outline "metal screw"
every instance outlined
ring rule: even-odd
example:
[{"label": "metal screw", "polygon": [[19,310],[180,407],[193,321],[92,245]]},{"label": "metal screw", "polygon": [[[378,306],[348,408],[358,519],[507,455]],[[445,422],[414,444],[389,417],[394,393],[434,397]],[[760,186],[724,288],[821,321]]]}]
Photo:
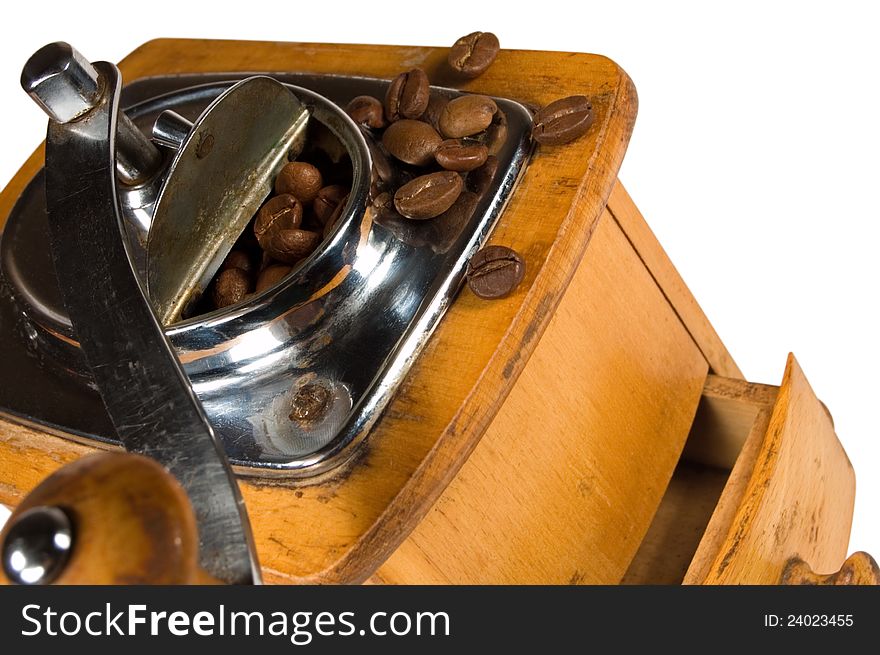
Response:
[{"label": "metal screw", "polygon": [[305,385],[298,390],[292,401],[292,410],[289,416],[291,420],[307,425],[315,423],[325,415],[331,404],[332,398],[330,390],[323,384],[311,383]]},{"label": "metal screw", "polygon": [[49,584],[63,571],[69,559],[73,544],[73,528],[71,520],[65,511],[56,507],[41,506],[27,510],[14,519],[8,529],[2,548],[3,569],[7,577],[15,583],[28,585]]}]

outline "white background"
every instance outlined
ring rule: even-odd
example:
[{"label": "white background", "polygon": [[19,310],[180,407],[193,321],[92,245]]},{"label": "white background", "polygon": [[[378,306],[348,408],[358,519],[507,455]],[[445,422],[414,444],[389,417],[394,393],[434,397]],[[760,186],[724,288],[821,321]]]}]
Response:
[{"label": "white background", "polygon": [[360,42],[446,46],[470,30],[495,31],[504,47],[601,53],[617,61],[634,79],[640,98],[639,118],[620,176],[749,381],[779,384],[788,351],[795,353],[815,389],[834,415],[837,431],[857,472],[857,504],[850,548],[880,554],[880,454],[878,420],[878,281],[880,110],[878,19],[870,3],[681,2],[577,2],[487,3],[444,0],[413,2],[234,2],[190,3],[148,0],[142,4],[131,2],[4,3],[0,38],[0,93],[4,133],[0,148],[0,185],[5,185],[44,135],[45,119],[19,88],[20,66],[35,49],[53,40],[68,40],[90,58],[117,61],[144,41],[162,36],[326,42]]}]

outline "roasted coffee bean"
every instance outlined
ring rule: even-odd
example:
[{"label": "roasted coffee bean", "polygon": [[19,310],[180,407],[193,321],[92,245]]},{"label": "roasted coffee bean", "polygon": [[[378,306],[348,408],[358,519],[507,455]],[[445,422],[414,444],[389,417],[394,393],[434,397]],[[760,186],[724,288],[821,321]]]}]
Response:
[{"label": "roasted coffee bean", "polygon": [[421,220],[435,217],[443,213],[453,204],[460,194],[463,188],[462,178],[458,173],[450,171],[442,171],[421,176],[412,180],[397,190],[394,197],[394,205],[399,213],[408,218]]},{"label": "roasted coffee bean", "polygon": [[450,100],[447,97],[436,93],[432,93],[427,108],[419,120],[421,120],[431,125],[439,134],[439,121],[441,113]]},{"label": "roasted coffee bean", "polygon": [[342,185],[337,184],[324,187],[320,190],[313,203],[312,207],[315,216],[322,226],[326,224],[329,219],[342,201],[349,193],[349,189]]},{"label": "roasted coffee bean", "polygon": [[464,95],[449,101],[441,113],[439,123],[441,133],[447,138],[459,138],[474,135],[486,129],[491,123],[498,106],[491,98],[481,95]]},{"label": "roasted coffee bean", "polygon": [[560,145],[573,141],[586,133],[594,121],[594,114],[592,106],[588,98],[580,95],[563,98],[551,103],[536,113],[533,120],[532,139],[543,145]]},{"label": "roasted coffee bean", "polygon": [[508,124],[506,114],[499,108],[496,112],[489,127],[487,128],[484,142],[487,147],[489,155],[497,155],[507,141],[508,133]]},{"label": "roasted coffee bean", "polygon": [[290,194],[283,194],[273,198],[264,204],[257,214],[253,230],[260,247],[266,249],[272,236],[280,230],[297,228],[301,225],[303,212],[302,205],[298,199]]},{"label": "roasted coffee bean", "polygon": [[453,171],[465,172],[473,170],[484,164],[488,155],[488,150],[486,146],[476,142],[469,142],[458,139],[451,139],[441,142],[434,154],[437,163],[445,169]]},{"label": "roasted coffee bean", "polygon": [[430,238],[430,226],[433,221],[416,221],[405,218],[398,212],[394,204],[394,193],[386,192],[376,198],[372,204],[374,223],[391,232],[399,241],[415,248],[420,248],[427,244],[426,237]]},{"label": "roasted coffee bean", "polygon": [[372,200],[371,207],[379,213],[393,212],[396,213],[396,209],[394,205],[394,194],[386,191],[380,194]]},{"label": "roasted coffee bean", "polygon": [[266,249],[267,253],[275,260],[288,264],[293,264],[312,253],[321,241],[321,235],[314,232],[298,229],[279,230],[272,236]]},{"label": "roasted coffee bean", "polygon": [[469,261],[467,275],[467,282],[469,287],[477,297],[488,299],[495,299],[504,297],[511,293],[522,281],[525,271],[525,264],[521,257],[513,250],[504,246],[488,246],[476,253]]},{"label": "roasted coffee bean", "polygon": [[498,169],[500,163],[495,155],[489,155],[483,165],[468,174],[467,179],[468,185],[471,190],[478,195],[482,195],[490,189]]},{"label": "roasted coffee bean", "polygon": [[443,139],[428,123],[409,119],[402,119],[388,126],[383,135],[382,142],[387,151],[396,158],[403,162],[417,166],[426,166],[434,161],[434,152]]},{"label": "roasted coffee bean", "polygon": [[232,250],[228,254],[220,268],[221,271],[233,268],[237,268],[242,270],[250,276],[255,272],[252,258],[248,254],[241,250]]},{"label": "roasted coffee bean", "polygon": [[256,283],[256,293],[260,293],[276,284],[288,275],[292,270],[291,266],[279,264],[274,264],[265,268],[259,276]]},{"label": "roasted coffee bean", "polygon": [[304,205],[312,202],[323,185],[323,180],[320,170],[311,164],[297,161],[286,164],[281,170],[275,180],[275,194],[290,194],[297,198]]},{"label": "roasted coffee bean", "polygon": [[480,75],[486,71],[495,59],[500,48],[499,39],[491,32],[474,32],[458,39],[452,47],[448,55],[448,62],[451,68],[464,77],[471,79]]},{"label": "roasted coffee bean", "polygon": [[351,100],[347,106],[346,111],[355,123],[361,125],[374,129],[383,129],[387,124],[385,118],[383,105],[381,101],[371,96],[362,95],[358,96]]},{"label": "roasted coffee bean", "polygon": [[399,75],[392,81],[386,94],[385,103],[385,117],[390,123],[403,118],[416,119],[420,117],[428,106],[430,95],[430,88],[428,78],[423,70],[416,68]]},{"label": "roasted coffee bean", "polygon": [[216,308],[223,308],[240,302],[251,290],[251,282],[250,277],[246,272],[239,268],[229,268],[221,272],[215,279],[212,297]]}]

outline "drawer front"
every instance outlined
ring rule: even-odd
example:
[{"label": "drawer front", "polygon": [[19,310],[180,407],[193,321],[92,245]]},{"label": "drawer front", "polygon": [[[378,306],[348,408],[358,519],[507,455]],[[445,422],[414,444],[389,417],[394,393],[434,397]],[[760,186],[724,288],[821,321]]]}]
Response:
[{"label": "drawer front", "polygon": [[773,410],[759,412],[755,427],[746,440],[684,580],[685,584],[779,584],[790,561],[801,559],[819,574],[838,571],[846,556],[854,503],[855,483],[853,468],[837,438],[829,412],[816,397],[797,361],[790,355]]}]

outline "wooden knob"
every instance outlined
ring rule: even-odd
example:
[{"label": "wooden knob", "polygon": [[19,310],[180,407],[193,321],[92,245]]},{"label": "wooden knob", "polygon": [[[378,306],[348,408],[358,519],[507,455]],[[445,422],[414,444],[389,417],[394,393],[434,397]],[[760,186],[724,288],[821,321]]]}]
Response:
[{"label": "wooden knob", "polygon": [[839,570],[835,573],[824,575],[814,573],[808,564],[799,558],[794,558],[788,562],[783,572],[781,583],[789,585],[880,585],[880,570],[876,561],[868,554],[864,552],[856,552],[847,559]]},{"label": "wooden knob", "polygon": [[[28,581],[40,581],[40,569],[56,568],[44,580],[56,584],[192,584],[217,582],[198,566],[198,534],[195,520],[188,498],[180,485],[160,464],[146,457],[120,452],[104,452],[85,457],[62,468],[38,485],[15,510],[0,534],[4,561],[0,582],[10,584],[8,558],[24,566],[29,556],[38,561],[23,578]],[[69,541],[69,552],[39,552],[41,547],[58,550]],[[58,532],[62,537],[40,538],[39,530]],[[46,566],[39,565],[40,556],[48,562]],[[30,546],[38,551],[27,553]]]}]

